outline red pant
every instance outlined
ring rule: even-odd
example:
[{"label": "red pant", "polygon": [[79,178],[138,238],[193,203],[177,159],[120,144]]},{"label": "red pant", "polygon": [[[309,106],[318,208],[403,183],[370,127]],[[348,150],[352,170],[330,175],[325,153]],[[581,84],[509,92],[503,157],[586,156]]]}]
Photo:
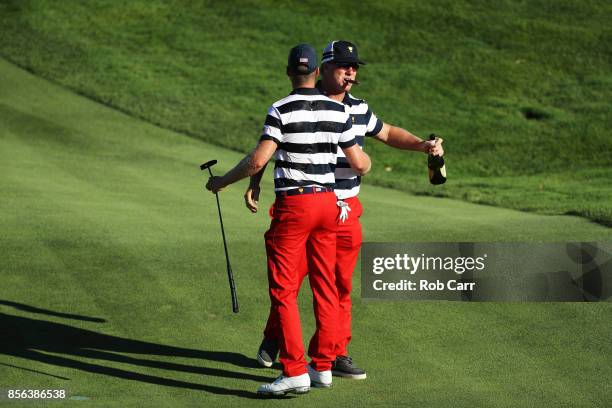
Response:
[{"label": "red pant", "polygon": [[274,337],[279,339],[280,359],[286,376],[296,376],[307,373],[297,299],[300,286],[305,274],[303,263],[307,259],[311,288],[313,292],[314,308],[317,329],[310,342],[309,353],[314,368],[320,371],[329,370],[336,356],[335,352],[338,312],[338,297],[334,275],[334,270],[336,251],[337,210],[335,193],[307,194],[278,198],[273,206],[271,227],[265,234],[265,240],[268,263],[269,294],[271,301],[271,315],[275,316],[277,329]]},{"label": "red pant", "polygon": [[362,229],[359,218],[362,214],[362,207],[358,197],[352,197],[345,200],[351,209],[349,213],[349,218],[343,223],[338,224],[335,273],[336,273],[336,286],[338,291],[339,301],[339,320],[336,349],[336,355],[348,356],[347,348],[351,338],[351,311],[352,305],[350,296],[352,288],[352,278],[362,242]]},{"label": "red pant", "polygon": [[[336,249],[335,282],[339,299],[339,316],[336,336],[337,340],[334,350],[334,355],[348,355],[347,348],[351,338],[351,309],[352,305],[350,295],[352,288],[352,276],[362,242],[362,230],[359,218],[362,214],[362,206],[357,197],[345,199],[351,209],[348,219],[343,223],[337,220],[338,225]],[[278,315],[272,306],[264,333],[266,339],[278,339],[280,335]],[[302,262],[300,270],[299,286],[309,269],[306,262]],[[312,341],[308,351],[312,359]]]}]

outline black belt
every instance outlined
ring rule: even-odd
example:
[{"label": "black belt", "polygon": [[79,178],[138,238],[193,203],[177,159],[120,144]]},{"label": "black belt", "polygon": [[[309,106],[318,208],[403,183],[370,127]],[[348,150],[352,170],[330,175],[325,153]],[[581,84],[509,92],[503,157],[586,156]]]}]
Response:
[{"label": "black belt", "polygon": [[297,188],[284,191],[277,191],[276,194],[277,197],[284,197],[297,195],[308,194],[313,194],[329,192],[333,192],[335,190],[329,187],[301,187]]}]

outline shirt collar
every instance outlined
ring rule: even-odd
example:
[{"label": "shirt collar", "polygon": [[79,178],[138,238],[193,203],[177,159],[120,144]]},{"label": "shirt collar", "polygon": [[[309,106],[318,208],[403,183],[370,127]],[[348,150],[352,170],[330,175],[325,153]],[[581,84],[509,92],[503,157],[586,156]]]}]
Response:
[{"label": "shirt collar", "polygon": [[353,105],[350,97],[348,92],[345,92],[345,94],[342,103],[346,105],[351,106]]},{"label": "shirt collar", "polygon": [[293,95],[319,95],[322,93],[316,88],[298,88],[293,90],[290,94]]}]

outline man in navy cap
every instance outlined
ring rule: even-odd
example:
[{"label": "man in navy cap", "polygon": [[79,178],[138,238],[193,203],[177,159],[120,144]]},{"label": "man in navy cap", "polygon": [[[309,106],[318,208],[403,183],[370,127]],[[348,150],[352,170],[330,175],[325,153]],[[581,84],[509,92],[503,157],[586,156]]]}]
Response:
[{"label": "man in navy cap", "polygon": [[[315,85],[319,72],[315,50],[309,45],[302,43],[291,50],[288,57],[287,73],[294,88],[290,95],[276,102],[269,108],[259,143],[253,152],[245,157],[239,164],[222,177],[210,177],[206,187],[215,193],[228,185],[261,171],[274,154],[275,159],[274,180],[276,199],[271,212],[272,218],[270,229],[265,233],[271,313],[275,314],[277,343],[284,372],[273,382],[259,387],[258,393],[262,395],[283,395],[287,393],[305,393],[312,386],[330,387],[332,380],[331,368],[336,356],[335,350],[338,319],[338,295],[335,282],[336,235],[338,210],[334,191],[334,171],[337,159],[337,151],[341,150],[356,173],[362,175],[369,171],[370,159],[356,144],[349,115],[342,104],[325,96]],[[305,359],[297,297],[306,268],[309,273],[310,284],[313,293],[316,329],[309,346],[310,365]],[[308,266],[301,266],[306,259]]]},{"label": "man in navy cap", "polygon": [[[362,230],[359,218],[362,213],[362,206],[357,196],[360,189],[361,176],[351,169],[345,156],[342,151],[338,151],[338,156],[335,172],[335,192],[341,212],[338,225],[335,276],[340,308],[338,341],[335,348],[336,358],[333,365],[333,375],[354,379],[366,379],[366,371],[356,366],[348,353],[348,345],[351,339],[351,302],[352,278],[362,241]],[[360,83],[356,78],[359,68],[366,63],[359,58],[357,47],[349,41],[338,40],[330,42],[325,48],[322,56],[321,79],[316,86],[330,98],[344,104],[350,114],[358,145],[362,148],[366,137],[371,137],[395,148],[422,152],[428,154],[443,155],[442,138],[435,141],[423,140],[402,128],[390,125],[377,118],[364,100],[353,97],[349,92],[353,86]],[[276,357],[278,346],[278,318],[271,312],[264,333],[264,337],[257,354],[257,361],[264,366],[271,366]],[[254,213],[257,209],[257,202],[259,190],[258,184],[261,174],[251,178],[251,184],[245,195],[246,206]]]}]

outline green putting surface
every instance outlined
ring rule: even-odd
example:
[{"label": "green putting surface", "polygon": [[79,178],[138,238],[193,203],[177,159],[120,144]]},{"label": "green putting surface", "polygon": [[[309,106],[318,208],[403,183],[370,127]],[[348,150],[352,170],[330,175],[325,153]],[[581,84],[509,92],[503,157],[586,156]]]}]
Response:
[{"label": "green putting surface", "polygon": [[[267,176],[259,214],[250,214],[243,205],[244,181],[219,194],[241,310],[232,314],[216,206],[213,195],[201,188],[207,177],[197,167],[206,160],[217,159],[216,173],[227,171],[242,155],[133,119],[38,78],[0,59],[0,271],[0,389],[61,389],[88,406],[221,406],[287,404],[281,401],[258,401],[254,393],[258,385],[274,378],[278,370],[256,368],[253,359],[267,315],[268,304],[263,235],[270,221],[266,211],[272,200],[271,171]],[[369,371],[367,381],[335,380],[332,390],[312,390],[309,394],[291,399],[294,406],[495,406],[518,407],[551,406],[585,407],[606,406],[612,398],[611,303],[529,303],[361,302],[358,270],[355,275],[354,338],[350,351],[356,363]],[[611,240],[610,229],[577,217],[538,215],[444,199],[416,196],[367,185],[362,190],[364,234],[367,241],[584,241]],[[307,285],[300,298],[305,343],[314,325]],[[0,398],[0,405],[19,406]]]}]

